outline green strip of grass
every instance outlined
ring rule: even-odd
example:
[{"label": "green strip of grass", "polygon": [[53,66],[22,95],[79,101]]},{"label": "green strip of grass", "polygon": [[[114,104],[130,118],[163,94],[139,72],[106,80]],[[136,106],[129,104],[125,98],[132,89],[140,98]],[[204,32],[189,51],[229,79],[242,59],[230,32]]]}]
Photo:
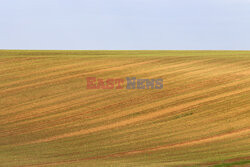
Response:
[{"label": "green strip of grass", "polygon": [[231,163],[224,163],[216,165],[213,166],[215,167],[229,167],[237,165],[243,165],[250,164],[250,160],[246,160],[246,161],[235,162]]}]

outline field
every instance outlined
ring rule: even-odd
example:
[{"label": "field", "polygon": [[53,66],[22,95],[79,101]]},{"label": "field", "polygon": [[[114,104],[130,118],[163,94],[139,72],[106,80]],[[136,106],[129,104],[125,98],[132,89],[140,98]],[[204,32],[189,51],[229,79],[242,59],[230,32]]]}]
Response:
[{"label": "field", "polygon": [[[7,167],[124,167],[161,167],[212,166],[216,167],[231,166],[250,166],[250,51],[92,51],[20,51],[0,50],[0,167]],[[104,79],[133,77],[145,79],[163,78],[164,82],[164,89],[111,89],[86,89],[86,77],[95,77]]]}]

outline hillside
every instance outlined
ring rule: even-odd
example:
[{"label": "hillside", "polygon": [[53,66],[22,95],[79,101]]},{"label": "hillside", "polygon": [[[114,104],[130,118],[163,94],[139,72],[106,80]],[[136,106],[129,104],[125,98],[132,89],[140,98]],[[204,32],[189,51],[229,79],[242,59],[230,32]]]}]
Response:
[{"label": "hillside", "polygon": [[[136,166],[143,167],[224,166],[250,166],[250,52],[246,51],[20,51],[0,50],[0,167],[11,167],[63,166],[72,167],[132,167]],[[124,89],[87,89],[86,77],[94,77],[105,80],[110,78],[126,80],[127,76],[145,79],[163,79],[163,89],[126,89],[126,82]]]}]

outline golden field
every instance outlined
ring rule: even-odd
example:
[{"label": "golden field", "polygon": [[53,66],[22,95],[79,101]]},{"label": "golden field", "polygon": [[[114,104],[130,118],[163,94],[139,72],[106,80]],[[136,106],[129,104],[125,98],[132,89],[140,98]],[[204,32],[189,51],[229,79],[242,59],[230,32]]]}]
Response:
[{"label": "golden field", "polygon": [[[62,167],[152,167],[221,166],[250,166],[250,51],[26,51],[0,50],[0,167]],[[153,79],[158,78],[164,79],[164,89],[129,90],[125,88],[117,90],[93,89],[86,89],[86,77],[109,78],[121,78],[132,77]]]}]

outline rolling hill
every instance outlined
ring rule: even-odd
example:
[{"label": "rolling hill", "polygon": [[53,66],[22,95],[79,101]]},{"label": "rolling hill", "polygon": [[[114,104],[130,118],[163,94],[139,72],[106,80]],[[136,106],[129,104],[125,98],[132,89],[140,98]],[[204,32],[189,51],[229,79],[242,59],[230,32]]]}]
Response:
[{"label": "rolling hill", "polygon": [[[250,166],[250,51],[245,51],[36,51],[0,50],[0,167],[35,167],[39,166],[96,167],[171,167],[200,166]],[[86,77],[94,77],[102,79],[117,78],[126,80],[127,76],[146,79],[163,79],[163,89],[126,89],[126,82],[123,89],[87,89]]]}]

